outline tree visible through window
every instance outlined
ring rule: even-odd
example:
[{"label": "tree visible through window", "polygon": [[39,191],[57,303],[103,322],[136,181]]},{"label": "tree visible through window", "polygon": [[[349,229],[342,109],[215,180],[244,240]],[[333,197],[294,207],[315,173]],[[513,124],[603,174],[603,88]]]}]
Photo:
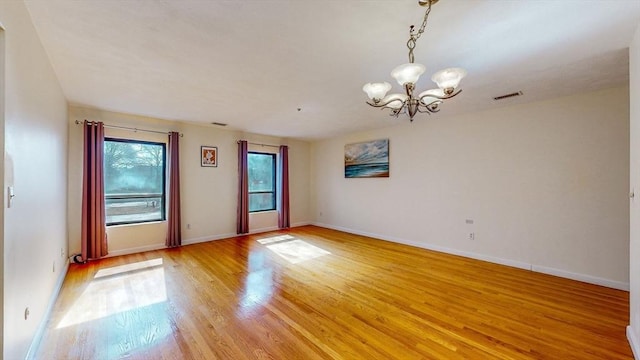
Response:
[{"label": "tree visible through window", "polygon": [[107,225],[125,224],[165,220],[165,144],[161,143],[116,139],[105,139],[104,148],[104,172],[106,215]]},{"label": "tree visible through window", "polygon": [[276,210],[276,176],[276,154],[249,152],[248,157],[249,195],[249,212]]}]

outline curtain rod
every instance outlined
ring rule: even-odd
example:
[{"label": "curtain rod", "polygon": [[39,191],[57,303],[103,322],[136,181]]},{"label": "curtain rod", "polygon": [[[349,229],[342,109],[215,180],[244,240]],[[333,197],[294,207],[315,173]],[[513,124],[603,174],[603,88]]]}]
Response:
[{"label": "curtain rod", "polygon": [[[163,131],[150,130],[135,128],[122,126],[110,125],[104,124],[104,127],[107,128],[121,129],[134,131],[135,132],[141,131],[142,132],[156,133],[163,134],[169,134],[169,132]],[[75,120],[75,124],[83,124],[83,122],[78,120]],[[179,132],[179,136],[182,137],[185,135]],[[93,123],[95,122],[91,121],[89,121]]]},{"label": "curtain rod", "polygon": [[[260,143],[248,142],[248,144],[262,146],[270,147],[274,147],[279,148],[280,146],[281,145],[276,145],[266,144]],[[238,143],[241,141],[239,140],[236,142]]]}]

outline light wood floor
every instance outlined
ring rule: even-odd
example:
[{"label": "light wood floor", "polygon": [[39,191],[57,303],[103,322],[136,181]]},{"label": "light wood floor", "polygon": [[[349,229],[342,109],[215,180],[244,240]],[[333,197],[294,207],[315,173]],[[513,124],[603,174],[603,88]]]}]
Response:
[{"label": "light wood floor", "polygon": [[36,358],[45,359],[361,359],[633,359],[624,333],[628,320],[628,293],[560,278],[429,251],[320,228],[309,226],[293,230],[248,236],[101,260],[84,266],[71,265]]}]

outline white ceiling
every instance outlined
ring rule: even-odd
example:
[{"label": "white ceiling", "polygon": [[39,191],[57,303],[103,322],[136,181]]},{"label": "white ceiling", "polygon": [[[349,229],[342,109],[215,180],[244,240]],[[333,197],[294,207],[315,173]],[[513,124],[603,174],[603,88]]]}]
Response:
[{"label": "white ceiling", "polygon": [[[409,119],[388,117],[388,112],[366,106],[362,84],[374,81],[389,81],[397,92],[402,91],[388,74],[396,66],[407,62],[408,26],[421,24],[424,10],[415,0],[324,0],[268,0],[207,1],[203,0],[126,1],[26,0],[26,4],[68,101],[73,104],[164,119],[203,123],[220,122],[229,124],[229,128],[263,134],[311,139],[391,125]],[[628,81],[628,46],[640,21],[640,0],[442,0],[433,6],[426,32],[417,43],[415,60],[428,68],[416,87],[420,91],[434,87],[429,75],[445,67],[464,67],[469,73],[462,83],[463,93],[444,103],[437,115],[418,114],[415,122],[509,104],[528,102],[623,84]],[[525,96],[495,103],[492,97],[520,90]]]}]

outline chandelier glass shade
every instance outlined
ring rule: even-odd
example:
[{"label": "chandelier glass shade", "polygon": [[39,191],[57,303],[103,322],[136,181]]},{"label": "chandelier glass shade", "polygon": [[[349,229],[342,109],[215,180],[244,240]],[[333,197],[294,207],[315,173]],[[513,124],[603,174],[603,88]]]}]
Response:
[{"label": "chandelier glass shade", "polygon": [[371,100],[366,103],[372,106],[391,110],[391,115],[397,117],[401,114],[407,114],[412,122],[416,113],[434,113],[440,110],[439,106],[444,100],[454,97],[462,91],[458,87],[462,78],[466,75],[466,71],[460,68],[449,68],[436,72],[431,78],[439,88],[423,91],[417,97],[414,95],[415,85],[426,70],[425,66],[414,62],[413,52],[417,41],[424,31],[431,8],[438,0],[420,0],[419,5],[427,7],[422,25],[419,30],[415,32],[414,25],[410,26],[410,37],[407,43],[409,50],[409,63],[403,64],[392,70],[391,75],[405,90],[404,94],[395,93],[387,95],[392,87],[388,82],[376,83],[368,83],[363,86],[363,90]]}]

